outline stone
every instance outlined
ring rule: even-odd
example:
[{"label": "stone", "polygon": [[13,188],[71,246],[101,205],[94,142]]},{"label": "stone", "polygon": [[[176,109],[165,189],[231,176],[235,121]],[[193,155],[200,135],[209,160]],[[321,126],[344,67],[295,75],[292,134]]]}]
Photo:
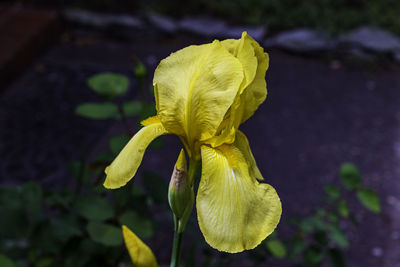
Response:
[{"label": "stone", "polygon": [[400,49],[399,51],[395,51],[393,54],[393,57],[395,61],[396,62],[400,64]]},{"label": "stone", "polygon": [[133,16],[127,15],[116,15],[104,14],[93,12],[76,9],[66,9],[63,14],[65,18],[69,21],[85,25],[89,25],[89,26],[105,28],[109,26],[122,26],[130,28],[142,28],[144,25],[142,21],[138,18]]},{"label": "stone", "polygon": [[179,26],[180,30],[197,34],[204,36],[224,39],[227,38],[240,38],[243,32],[245,31],[253,38],[258,41],[262,41],[266,33],[265,27],[259,26],[261,27],[245,26],[231,26],[227,25],[224,21],[204,16],[200,17],[193,17],[195,18],[188,17],[183,19],[179,22]]},{"label": "stone", "polygon": [[219,36],[217,37],[226,38],[240,38],[243,32],[245,31],[254,39],[258,41],[262,41],[266,33],[266,29],[262,26],[258,27],[234,26],[230,27],[226,27],[228,28]]},{"label": "stone", "polygon": [[214,37],[224,35],[227,29],[227,24],[223,21],[219,20],[208,17],[187,17],[178,22],[180,30],[189,32],[205,36]]},{"label": "stone", "polygon": [[151,24],[158,29],[164,32],[172,34],[177,32],[178,28],[177,22],[168,17],[164,16],[155,13],[151,13],[146,16]]},{"label": "stone", "polygon": [[267,47],[279,47],[290,51],[297,52],[315,52],[328,50],[332,47],[330,43],[325,37],[322,33],[309,29],[299,29],[288,31],[283,32],[272,38],[267,39],[264,44]]},{"label": "stone", "polygon": [[344,46],[349,45],[356,45],[368,50],[371,50],[378,53],[387,52],[393,52],[400,49],[400,39],[387,31],[378,28],[372,27],[360,27],[339,38],[338,45]]},{"label": "stone", "polygon": [[374,247],[371,252],[373,256],[377,257],[381,257],[382,256],[384,252],[382,248],[378,247]]}]

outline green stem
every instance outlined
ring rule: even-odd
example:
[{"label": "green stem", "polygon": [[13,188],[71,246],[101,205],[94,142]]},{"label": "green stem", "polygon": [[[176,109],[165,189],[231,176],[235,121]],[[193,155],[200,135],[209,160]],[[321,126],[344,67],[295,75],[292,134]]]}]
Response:
[{"label": "green stem", "polygon": [[183,232],[180,233],[176,231],[174,231],[174,237],[173,244],[172,257],[170,267],[178,267],[179,265],[180,254],[182,242]]},{"label": "green stem", "polygon": [[189,167],[188,174],[189,180],[192,186],[193,186],[194,181],[200,161],[195,159],[189,158]]}]

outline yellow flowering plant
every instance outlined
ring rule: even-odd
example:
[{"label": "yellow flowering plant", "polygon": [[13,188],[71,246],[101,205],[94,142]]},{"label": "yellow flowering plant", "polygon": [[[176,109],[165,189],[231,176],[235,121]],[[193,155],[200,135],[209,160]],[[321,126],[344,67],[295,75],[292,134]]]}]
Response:
[{"label": "yellow flowering plant", "polygon": [[[111,164],[106,169],[105,187],[111,189],[122,187],[135,176],[147,147],[156,138],[165,134],[176,134],[182,142],[189,159],[187,175],[188,185],[192,191],[197,167],[201,166],[201,178],[195,201],[200,229],[209,245],[221,251],[235,253],[254,248],[274,231],[280,219],[281,213],[281,202],[273,187],[263,182],[263,177],[258,168],[245,134],[239,130],[239,126],[252,116],[262,102],[266,99],[267,93],[265,75],[269,65],[269,57],[262,47],[245,32],[240,39],[217,40],[208,44],[187,47],[176,52],[161,61],[155,71],[153,81],[157,115],[142,121],[143,128],[137,132]],[[182,226],[175,229],[178,234],[177,257],[179,258],[180,239],[186,222],[182,221],[192,209],[193,202],[190,198],[178,197],[181,206],[180,210],[190,210],[183,215],[175,217]],[[186,172],[186,166],[181,159],[176,163]],[[180,158],[186,156],[182,151]]]}]

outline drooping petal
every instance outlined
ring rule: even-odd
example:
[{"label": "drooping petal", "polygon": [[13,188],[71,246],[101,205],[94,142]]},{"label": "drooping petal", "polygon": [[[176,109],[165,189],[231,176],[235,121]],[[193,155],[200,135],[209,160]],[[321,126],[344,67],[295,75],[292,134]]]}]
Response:
[{"label": "drooping petal", "polygon": [[153,253],[149,247],[138,237],[124,225],[122,227],[125,244],[127,248],[134,266],[139,267],[157,267],[158,265],[157,261]]},{"label": "drooping petal", "polygon": [[247,138],[245,134],[239,130],[236,131],[236,136],[234,144],[241,152],[246,160],[249,166],[250,177],[255,177],[255,178],[260,181],[264,180],[264,179],[261,173],[258,168],[254,157],[251,151],[249,143]]},{"label": "drooping petal", "polygon": [[243,79],[243,70],[242,65],[239,61],[223,47],[219,41],[214,41],[213,43],[204,45],[187,47],[172,54],[161,62],[155,71],[153,83],[155,88],[156,107],[161,121],[168,132],[181,136],[185,136],[189,146],[192,146],[195,140],[202,141],[211,138],[216,132],[228,109],[231,105],[238,91]]},{"label": "drooping petal", "polygon": [[201,230],[208,244],[219,250],[234,253],[253,248],[273,232],[280,219],[281,213],[281,202],[276,192],[273,187],[267,184],[259,183],[255,178],[250,175],[247,163],[240,151],[234,145],[223,145],[215,149],[205,146],[201,146],[202,166],[202,175],[198,191],[196,204],[199,224]]},{"label": "drooping petal", "polygon": [[105,188],[114,189],[124,186],[135,174],[142,160],[145,151],[149,144],[157,137],[166,133],[167,132],[157,117],[147,119],[142,123],[148,126],[146,126],[136,133],[110,165],[106,168],[105,172],[107,175],[104,184]]}]

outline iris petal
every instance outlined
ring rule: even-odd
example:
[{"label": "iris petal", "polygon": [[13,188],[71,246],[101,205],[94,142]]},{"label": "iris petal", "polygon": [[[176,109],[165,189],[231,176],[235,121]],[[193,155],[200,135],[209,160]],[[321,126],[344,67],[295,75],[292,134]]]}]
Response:
[{"label": "iris petal", "polygon": [[249,142],[245,134],[239,130],[236,132],[236,136],[234,144],[241,152],[246,160],[249,166],[249,168],[250,176],[254,177],[258,180],[260,181],[264,180],[264,179],[261,173],[258,168],[254,157],[251,151],[250,147]]},{"label": "iris petal", "polygon": [[219,41],[214,41],[213,43],[199,46],[190,46],[172,54],[161,62],[155,71],[153,83],[155,87],[156,105],[159,117],[165,128],[171,133],[181,136],[185,136],[188,142],[188,145],[192,147],[195,141],[201,142],[214,136],[226,113],[236,96],[243,79],[243,70],[242,65],[239,61],[223,47]]},{"label": "iris petal", "polygon": [[[232,143],[235,138],[235,132],[242,121],[245,110],[245,103],[243,103],[243,99],[247,100],[250,97],[249,101],[255,102],[254,101],[248,91],[249,84],[253,86],[256,74],[260,72],[258,65],[259,61],[256,55],[256,49],[253,43],[254,41],[245,31],[240,39],[228,39],[221,42],[222,45],[234,56],[239,60],[242,65],[244,74],[244,78],[237,94],[231,106],[225,115],[223,121],[218,128],[217,135],[205,142],[213,147],[216,147],[224,143]],[[242,97],[242,95],[246,95],[248,97]],[[264,75],[265,77],[265,70]]]},{"label": "iris petal", "polygon": [[131,231],[125,226],[122,226],[125,243],[129,253],[134,266],[141,267],[157,267],[158,264],[154,255],[150,248],[138,237]]},{"label": "iris petal", "polygon": [[135,174],[143,158],[144,153],[148,145],[157,137],[166,133],[167,132],[157,117],[153,117],[143,122],[148,126],[143,127],[141,130],[137,132],[114,160],[106,169],[105,172],[107,175],[104,184],[105,188],[114,189],[124,186]]},{"label": "iris petal", "polygon": [[202,168],[202,175],[198,191],[196,204],[199,224],[201,230],[208,244],[221,251],[233,253],[239,252],[256,247],[259,243],[272,233],[280,220],[281,212],[281,202],[276,192],[273,187],[267,184],[259,183],[256,178],[250,175],[249,168],[247,162],[240,151],[234,145],[223,145],[215,149],[205,146],[201,146]]},{"label": "iris petal", "polygon": [[250,42],[254,49],[255,55],[257,59],[257,70],[254,78],[244,91],[241,96],[240,101],[240,106],[238,111],[241,115],[237,117],[236,128],[254,114],[254,112],[258,109],[259,105],[265,101],[267,94],[266,82],[265,78],[266,72],[269,66],[269,56],[264,50],[256,41],[246,34],[246,37]]},{"label": "iris petal", "polygon": [[251,38],[249,39],[247,34],[245,31],[242,35],[241,39],[228,39],[221,42],[222,45],[233,55],[238,58],[243,67],[244,77],[241,87],[242,91],[252,82],[256,74],[257,66],[257,60],[251,40]]}]

